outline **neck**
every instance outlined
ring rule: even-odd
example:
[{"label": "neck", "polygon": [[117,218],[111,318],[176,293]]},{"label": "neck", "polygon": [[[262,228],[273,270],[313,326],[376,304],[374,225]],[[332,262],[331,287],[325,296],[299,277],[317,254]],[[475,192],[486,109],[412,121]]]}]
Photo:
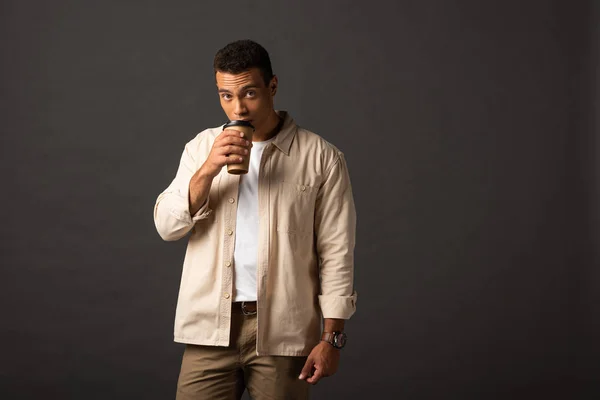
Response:
[{"label": "neck", "polygon": [[273,110],[271,114],[265,124],[263,128],[255,131],[253,135],[253,141],[257,141],[257,142],[269,140],[277,134],[279,130],[279,126],[281,119],[275,111]]}]

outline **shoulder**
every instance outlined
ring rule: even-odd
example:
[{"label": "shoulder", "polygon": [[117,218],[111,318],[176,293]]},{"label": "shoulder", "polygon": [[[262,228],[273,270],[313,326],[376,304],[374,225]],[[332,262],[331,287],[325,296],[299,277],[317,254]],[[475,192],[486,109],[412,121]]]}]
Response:
[{"label": "shoulder", "polygon": [[344,157],[344,153],[333,144],[325,139],[320,135],[310,130],[298,126],[297,128],[296,137],[300,148],[304,149],[308,152],[317,155],[320,159],[323,166],[326,170],[331,167]]},{"label": "shoulder", "polygon": [[221,132],[223,127],[219,127],[209,128],[202,131],[197,134],[193,139],[188,142],[189,145],[195,145],[200,144],[208,141],[213,143],[215,139]]},{"label": "shoulder", "polygon": [[201,155],[208,150],[209,152],[216,138],[222,131],[222,127],[215,127],[206,129],[198,133],[190,140],[186,143],[185,148],[189,154],[193,156],[197,155]]}]

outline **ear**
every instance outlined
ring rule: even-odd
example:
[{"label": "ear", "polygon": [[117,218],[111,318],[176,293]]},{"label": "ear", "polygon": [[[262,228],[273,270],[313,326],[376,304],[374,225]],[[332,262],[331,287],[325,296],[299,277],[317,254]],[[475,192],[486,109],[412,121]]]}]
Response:
[{"label": "ear", "polygon": [[274,75],[269,85],[270,92],[273,97],[276,94],[278,85],[278,80],[277,76]]}]

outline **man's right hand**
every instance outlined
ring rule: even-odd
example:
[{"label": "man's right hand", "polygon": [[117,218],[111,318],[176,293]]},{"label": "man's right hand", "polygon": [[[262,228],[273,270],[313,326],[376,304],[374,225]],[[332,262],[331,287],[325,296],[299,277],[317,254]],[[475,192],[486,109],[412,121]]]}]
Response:
[{"label": "man's right hand", "polygon": [[201,167],[203,173],[213,178],[217,176],[223,167],[229,163],[234,164],[243,162],[243,158],[248,156],[248,150],[253,145],[244,137],[244,133],[231,129],[226,129],[217,136],[207,159]]},{"label": "man's right hand", "polygon": [[190,214],[193,215],[198,211],[207,200],[213,179],[218,175],[223,167],[229,163],[241,163],[244,157],[248,157],[248,149],[253,145],[245,138],[243,133],[232,129],[226,129],[217,136],[209,154],[205,162],[196,172],[190,180],[189,187],[189,206]]}]

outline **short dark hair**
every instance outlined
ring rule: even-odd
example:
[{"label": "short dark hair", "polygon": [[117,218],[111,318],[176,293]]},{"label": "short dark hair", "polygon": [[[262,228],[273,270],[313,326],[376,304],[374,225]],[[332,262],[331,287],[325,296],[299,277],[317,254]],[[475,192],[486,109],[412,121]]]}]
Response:
[{"label": "short dark hair", "polygon": [[261,71],[266,87],[273,77],[272,69],[269,55],[265,48],[259,44],[251,40],[239,40],[228,44],[216,53],[213,64],[215,73],[218,71],[226,73],[237,74],[244,72],[252,68],[257,68]]}]

